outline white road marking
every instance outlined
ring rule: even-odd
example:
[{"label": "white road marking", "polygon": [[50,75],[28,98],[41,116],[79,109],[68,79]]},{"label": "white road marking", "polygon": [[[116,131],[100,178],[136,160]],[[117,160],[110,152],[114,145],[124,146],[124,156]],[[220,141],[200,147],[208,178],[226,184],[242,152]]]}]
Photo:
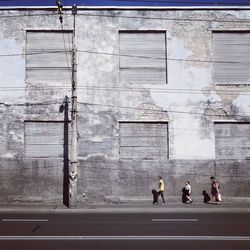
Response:
[{"label": "white road marking", "polygon": [[116,241],[123,240],[121,241],[128,240],[173,240],[194,241],[250,241],[250,237],[248,236],[0,236],[0,241],[24,240],[27,241],[56,241],[61,240],[66,241],[64,240],[71,241],[85,241],[100,240],[102,241],[107,240],[111,241],[112,240]]},{"label": "white road marking", "polygon": [[1,219],[2,222],[48,222],[48,219]]},{"label": "white road marking", "polygon": [[200,220],[197,219],[152,219],[152,222],[196,222]]}]

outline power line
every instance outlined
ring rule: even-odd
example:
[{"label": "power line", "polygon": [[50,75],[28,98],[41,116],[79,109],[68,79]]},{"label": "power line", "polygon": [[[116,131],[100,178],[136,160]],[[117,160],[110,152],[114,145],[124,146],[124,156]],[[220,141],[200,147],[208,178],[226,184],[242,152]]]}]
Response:
[{"label": "power line", "polygon": [[[79,89],[84,89],[96,91],[97,90],[103,91],[120,92],[139,92],[143,93],[147,91],[158,93],[177,94],[185,94],[192,95],[190,94],[199,95],[213,94],[220,95],[230,95],[234,96],[239,94],[242,96],[249,96],[250,93],[246,93],[246,91],[250,92],[250,85],[244,85],[242,89],[235,89],[235,86],[230,86],[221,85],[223,86],[218,85],[213,89],[196,89],[168,88],[167,83],[165,88],[161,87],[162,88],[152,87],[147,87],[143,86],[142,88],[122,87],[116,87],[112,86],[112,87],[96,85],[91,86],[87,85],[79,85]],[[22,91],[26,90],[39,91],[43,90],[66,89],[70,89],[70,86],[62,85],[55,85],[57,86],[29,87],[20,87],[0,86],[1,91]],[[32,85],[36,84],[40,86],[45,83],[40,82],[26,82],[26,84],[32,84]],[[223,87],[230,88],[234,88],[230,90],[215,89]],[[115,82],[113,83],[103,83],[108,85],[109,84],[119,85],[120,83]],[[51,81],[51,85],[53,84]],[[134,83],[129,83],[132,84]]]},{"label": "power line", "polygon": [[[65,53],[68,68],[71,68],[71,63],[69,61],[68,56],[68,52],[65,39],[65,34],[63,24],[63,22],[61,22],[62,35],[64,46],[64,55]],[[69,71],[68,72],[69,76],[69,80],[71,81],[71,75]],[[68,35],[69,37],[69,32],[66,32]],[[69,44],[70,46],[70,43]]]},{"label": "power line", "polygon": [[[196,112],[184,111],[168,110],[164,110],[149,108],[142,108],[138,107],[138,108],[126,106],[122,106],[109,104],[93,103],[83,102],[77,102],[80,104],[90,106],[98,106],[109,107],[125,109],[132,110],[146,111],[162,113],[169,114],[169,113],[180,114],[196,115],[200,115],[210,117],[225,117],[225,115],[217,114],[207,114],[204,112]],[[46,106],[56,104],[62,104],[62,100],[57,102],[52,101],[50,102],[41,102],[33,103],[29,102],[23,103],[10,104],[6,103],[0,103],[0,108],[1,106],[10,107],[19,107],[38,106]],[[232,115],[228,114],[226,118],[236,118],[249,119],[250,115],[244,115],[246,116],[238,115]]]},{"label": "power line", "polygon": [[[37,14],[28,14],[12,15],[13,14],[5,15],[0,15],[0,18],[13,18],[28,17],[38,17],[43,16],[41,17],[45,16],[43,17],[50,16],[57,16],[57,13],[48,13],[44,14],[46,13],[42,14],[44,13],[41,13]],[[15,10],[20,12],[22,11],[19,10]],[[40,11],[42,11],[41,9]]]},{"label": "power line", "polygon": [[[223,5],[232,6],[230,5],[245,6],[249,6],[249,1],[247,0],[230,1],[226,2],[222,0],[218,1],[219,0],[208,0],[204,1],[196,0],[159,0],[155,1],[151,0],[134,0],[135,4],[140,3],[152,3],[157,6],[164,6],[170,4],[174,4],[178,6],[186,5],[186,3],[189,7],[189,5],[193,6],[197,5],[201,6],[202,5],[208,6],[209,5],[214,5],[218,6]],[[118,2],[131,2],[131,0],[119,0]],[[112,0],[110,1],[116,2],[118,1],[116,0]]]},{"label": "power line", "polygon": [[[200,115],[210,117],[223,117],[227,116],[227,118],[244,118],[249,119],[250,117],[250,115],[244,115],[246,116],[238,115],[233,115],[227,114],[229,115],[213,114],[207,114],[204,112],[198,112],[182,111],[166,110],[162,110],[147,108],[137,108],[125,106],[113,105],[93,103],[83,102],[79,102],[77,103],[91,106],[102,106],[109,107],[126,109],[133,110],[151,111],[169,114],[167,113],[183,114]],[[216,113],[216,110],[215,111]]]},{"label": "power line", "polygon": [[[67,38],[68,36],[68,42],[71,46],[72,48],[72,31],[70,34],[68,31],[67,36],[68,34]],[[65,18],[66,20],[67,27],[69,27],[69,24],[68,15],[64,15],[67,17]],[[67,1],[65,0],[64,3],[66,7],[67,5]],[[71,47],[71,51],[72,53],[72,49]],[[73,26],[72,29],[73,31]],[[65,52],[66,54],[66,49]],[[72,59],[71,62],[72,64]],[[71,75],[70,78],[71,80]]]},{"label": "power line", "polygon": [[[115,91],[119,91],[124,92],[122,91],[129,92],[140,92],[144,93],[146,91],[161,93],[165,93],[172,94],[170,93],[177,94],[175,93],[186,94],[199,94],[203,95],[208,94],[214,94],[213,92],[218,95],[218,94],[225,95],[236,95],[235,90],[228,91],[226,90],[222,90],[210,89],[206,90],[194,89],[181,89],[153,88],[144,88],[146,87],[140,88],[129,88],[113,87],[109,87],[89,86],[79,86],[79,88],[95,90],[102,90]],[[246,96],[250,95],[250,94],[240,92],[240,95],[246,95]],[[247,91],[244,89],[240,91]],[[250,93],[250,88],[249,91]]]},{"label": "power line", "polygon": [[62,102],[55,102],[49,101],[51,102],[38,102],[34,103],[30,102],[18,103],[11,103],[13,104],[6,103],[2,102],[4,103],[0,103],[0,108],[1,106],[10,107],[22,107],[37,106],[47,106],[55,104],[62,104]]},{"label": "power line", "polygon": [[[8,57],[23,56],[35,55],[52,54],[65,53],[65,51],[59,50],[54,50],[52,51],[33,52],[23,53],[7,54],[0,54],[0,57]],[[71,52],[70,50],[66,52]]]},{"label": "power line", "polygon": [[[134,19],[138,19],[155,20],[159,20],[176,21],[191,22],[189,21],[206,22],[210,22],[235,23],[249,23],[250,21],[250,19],[239,19],[233,20],[209,19],[202,19],[196,18],[198,19],[184,18],[179,18],[161,17],[153,17],[137,16],[133,15],[129,16],[123,15],[117,15],[99,14],[80,13],[78,14],[84,16],[103,17],[115,18]],[[168,12],[167,11],[159,9],[158,11],[157,9],[157,15],[159,11],[166,12]],[[156,10],[152,10],[153,13]]]},{"label": "power line", "polygon": [[82,53],[97,54],[110,56],[127,57],[132,58],[151,59],[171,61],[182,61],[202,63],[224,63],[237,64],[250,65],[250,63],[248,63],[237,61],[232,61],[208,60],[190,59],[173,58],[159,57],[142,56],[125,54],[115,53],[102,52],[83,50],[79,50],[77,51]]},{"label": "power line", "polygon": [[[177,21],[181,21],[188,22],[192,21],[196,22],[219,22],[226,23],[230,22],[235,23],[249,23],[250,19],[223,20],[219,19],[205,19],[199,18],[195,19],[189,18],[180,18],[160,17],[153,17],[137,16],[133,15],[133,16],[120,15],[96,14],[82,13],[77,14],[80,16],[106,17],[114,18],[141,19],[158,20]],[[38,14],[30,14],[10,15],[0,15],[0,18],[12,18],[29,17],[33,17],[38,16],[36,17],[42,16],[46,17],[47,16],[57,16],[57,13],[40,13]],[[156,9],[149,10],[148,11],[156,12],[158,13],[159,11],[164,12],[168,12],[168,10]],[[112,10],[106,9],[108,10],[101,10],[102,12],[107,11],[118,12]],[[131,9],[131,11],[136,12],[140,11],[140,9],[137,10]],[[71,15],[66,12],[65,11],[64,16]],[[179,12],[184,10],[175,10],[175,12]],[[92,11],[87,9],[83,11]],[[99,11],[100,13],[100,10],[95,10],[95,12]],[[196,12],[196,9],[192,11]],[[198,10],[201,11],[203,10]]]},{"label": "power line", "polygon": [[[156,57],[144,56],[132,55],[116,53],[101,52],[95,51],[82,50],[78,50],[78,52],[83,53],[95,54],[102,55],[112,56],[123,57],[135,58],[148,59],[164,60],[169,61],[181,61],[185,62],[204,63],[210,63],[229,64],[250,65],[250,63],[237,61],[231,61],[211,60],[191,59],[174,58]],[[54,50],[52,51],[47,51],[33,52],[25,53],[5,54],[0,54],[0,57],[7,57],[26,56],[38,55],[49,54],[54,54],[72,52],[71,50],[63,50],[65,51],[58,50]]]}]

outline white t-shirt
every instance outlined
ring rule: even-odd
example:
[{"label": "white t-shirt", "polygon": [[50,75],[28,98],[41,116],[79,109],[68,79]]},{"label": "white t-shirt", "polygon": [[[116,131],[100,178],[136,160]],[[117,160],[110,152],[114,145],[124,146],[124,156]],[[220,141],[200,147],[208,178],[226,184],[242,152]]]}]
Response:
[{"label": "white t-shirt", "polygon": [[189,196],[191,193],[191,185],[189,184],[188,183],[185,187],[185,188],[188,192]]}]

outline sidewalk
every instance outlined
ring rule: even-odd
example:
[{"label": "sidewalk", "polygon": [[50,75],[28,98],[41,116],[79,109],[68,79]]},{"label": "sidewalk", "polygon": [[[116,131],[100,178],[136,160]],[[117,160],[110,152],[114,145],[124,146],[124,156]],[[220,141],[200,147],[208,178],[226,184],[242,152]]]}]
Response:
[{"label": "sidewalk", "polygon": [[140,201],[136,202],[134,201],[132,202],[126,202],[117,204],[109,203],[111,204],[106,203],[78,204],[77,208],[73,209],[68,208],[62,204],[40,203],[20,203],[4,204],[0,204],[0,213],[250,213],[250,202],[239,203],[241,202],[223,202],[219,205],[199,203],[198,202],[190,204],[183,204],[179,202],[169,202],[164,205],[154,205],[150,202],[146,201]]}]

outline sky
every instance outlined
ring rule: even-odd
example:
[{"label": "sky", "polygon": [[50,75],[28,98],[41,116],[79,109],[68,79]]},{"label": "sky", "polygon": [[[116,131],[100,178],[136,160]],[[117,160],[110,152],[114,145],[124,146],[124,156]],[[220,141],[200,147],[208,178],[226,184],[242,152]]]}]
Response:
[{"label": "sky", "polygon": [[[61,2],[66,6],[70,6],[74,4],[81,6],[250,6],[250,0],[154,0],[156,1],[150,0],[137,0],[133,1],[129,0],[65,0]],[[55,6],[56,0],[0,0],[0,6]]]}]

